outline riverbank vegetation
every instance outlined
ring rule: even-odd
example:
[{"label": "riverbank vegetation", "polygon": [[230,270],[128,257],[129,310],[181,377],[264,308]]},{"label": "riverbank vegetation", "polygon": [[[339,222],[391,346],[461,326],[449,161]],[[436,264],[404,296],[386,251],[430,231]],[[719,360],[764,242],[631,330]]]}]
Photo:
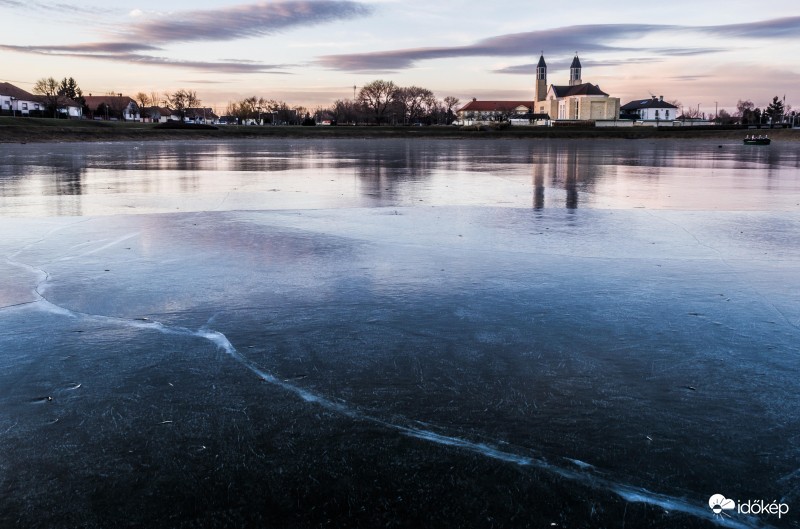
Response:
[{"label": "riverbank vegetation", "polygon": [[147,123],[37,118],[0,117],[0,143],[108,141],[141,141],[207,139],[224,140],[255,138],[447,138],[496,138],[500,139],[523,138],[648,139],[666,138],[679,139],[741,140],[746,134],[767,134],[776,141],[800,141],[800,130],[784,129],[750,129],[734,127],[663,127],[596,128],[592,127],[510,127],[502,130],[476,127],[432,126],[419,127],[407,126],[240,126],[235,125],[219,126],[217,130],[190,128],[166,129]]}]

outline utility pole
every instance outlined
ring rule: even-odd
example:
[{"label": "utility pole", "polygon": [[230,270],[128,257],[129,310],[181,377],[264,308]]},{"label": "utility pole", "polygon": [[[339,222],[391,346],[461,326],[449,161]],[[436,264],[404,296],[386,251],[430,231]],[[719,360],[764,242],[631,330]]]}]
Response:
[{"label": "utility pole", "polygon": [[356,97],[356,92],[357,86],[355,85],[353,85],[353,101],[355,101]]},{"label": "utility pole", "polygon": [[719,121],[718,120],[718,103],[719,102],[715,101],[715,122]]}]

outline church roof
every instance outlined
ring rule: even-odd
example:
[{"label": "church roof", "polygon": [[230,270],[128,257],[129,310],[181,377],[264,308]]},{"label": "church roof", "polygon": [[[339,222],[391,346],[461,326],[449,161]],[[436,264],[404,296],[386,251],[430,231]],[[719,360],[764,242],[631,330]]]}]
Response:
[{"label": "church roof", "polygon": [[652,98],[632,101],[620,107],[620,111],[628,111],[647,108],[657,109],[661,108],[670,109],[677,109],[677,106],[653,97]]},{"label": "church roof", "polygon": [[546,64],[542,54],[539,59],[538,63],[537,64],[537,68],[542,68],[542,67],[546,68]]},{"label": "church roof", "polygon": [[608,96],[608,94],[602,91],[599,86],[587,83],[570,86],[562,86],[552,85],[553,93],[559,98],[582,95],[587,96]]},{"label": "church roof", "polygon": [[570,68],[582,68],[577,54],[576,54],[571,64]]},{"label": "church roof", "polygon": [[514,110],[521,105],[531,109],[534,105],[534,101],[483,101],[473,100],[466,104],[465,106],[458,110],[458,112],[465,111],[477,111],[490,112],[494,111],[499,112],[506,112]]}]

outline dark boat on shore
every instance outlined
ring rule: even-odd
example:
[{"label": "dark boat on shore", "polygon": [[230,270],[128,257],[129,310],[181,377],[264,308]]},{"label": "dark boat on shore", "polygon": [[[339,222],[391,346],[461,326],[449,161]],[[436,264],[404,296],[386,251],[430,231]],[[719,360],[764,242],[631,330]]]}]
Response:
[{"label": "dark boat on shore", "polygon": [[764,137],[747,137],[742,141],[746,145],[768,145],[771,143],[771,139]]}]

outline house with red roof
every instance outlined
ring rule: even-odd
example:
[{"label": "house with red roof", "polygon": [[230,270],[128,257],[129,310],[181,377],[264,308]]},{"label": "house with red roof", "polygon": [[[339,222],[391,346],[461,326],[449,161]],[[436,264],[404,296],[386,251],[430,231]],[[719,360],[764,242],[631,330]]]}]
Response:
[{"label": "house with red roof", "polygon": [[[53,117],[52,114],[46,115],[49,102],[44,96],[32,94],[10,83],[2,82],[0,86],[0,114],[6,114],[18,116],[28,116]],[[75,118],[81,118],[83,107],[78,103],[64,96],[59,96],[57,100],[57,111],[62,117]]]},{"label": "house with red roof", "polygon": [[533,113],[534,101],[480,101],[474,99],[455,112],[460,122],[466,125],[480,123],[503,122],[508,121],[516,125],[545,125],[549,123],[549,116],[545,114],[537,114]]}]

